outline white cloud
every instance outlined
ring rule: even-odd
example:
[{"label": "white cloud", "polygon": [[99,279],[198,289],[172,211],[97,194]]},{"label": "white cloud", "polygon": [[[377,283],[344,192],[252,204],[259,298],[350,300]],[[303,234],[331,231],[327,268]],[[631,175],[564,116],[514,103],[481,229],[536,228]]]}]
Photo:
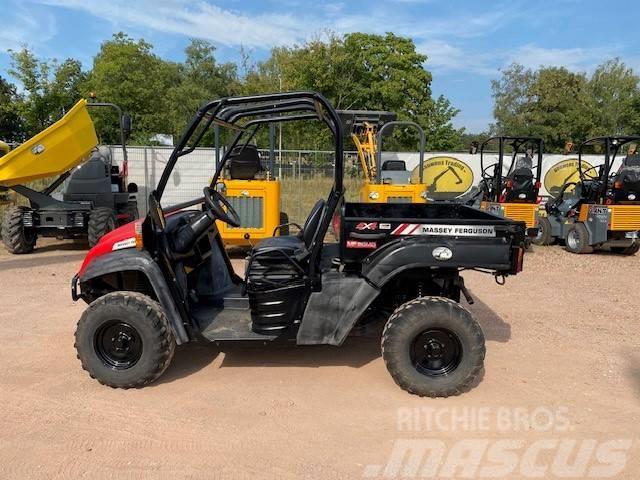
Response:
[{"label": "white cloud", "polygon": [[516,62],[533,69],[543,66],[563,66],[570,70],[577,71],[588,71],[593,70],[596,66],[617,55],[619,51],[618,47],[606,48],[599,47],[595,48],[545,48],[537,46],[533,44],[529,44],[517,49],[506,58],[506,63]]},{"label": "white cloud", "polygon": [[439,72],[469,72],[481,75],[493,75],[497,73],[497,68],[492,63],[492,57],[485,54],[474,54],[440,40],[431,40],[417,45],[417,48],[420,53],[427,55],[426,67]]},{"label": "white cloud", "polygon": [[3,15],[2,26],[0,29],[0,52],[4,53],[9,49],[16,49],[26,44],[33,46],[37,46],[45,44],[54,37],[57,32],[55,19],[54,16],[45,12],[40,12],[25,8],[23,4],[16,2],[10,2],[10,4],[3,7]]},{"label": "white cloud", "polygon": [[37,3],[83,11],[96,17],[104,19],[118,25],[147,28],[165,33],[171,33],[206,39],[229,46],[242,45],[257,47],[290,44],[305,38],[311,27],[306,21],[289,14],[272,14],[246,15],[210,4],[202,0],[142,0],[135,2],[124,0],[112,0],[108,3],[79,0],[35,0]]}]

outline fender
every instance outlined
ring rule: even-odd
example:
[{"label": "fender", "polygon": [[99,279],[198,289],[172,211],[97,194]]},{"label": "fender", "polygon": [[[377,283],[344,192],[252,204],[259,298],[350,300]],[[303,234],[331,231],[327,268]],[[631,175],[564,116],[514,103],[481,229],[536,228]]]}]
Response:
[{"label": "fender", "polygon": [[82,270],[80,274],[75,277],[72,286],[72,297],[77,298],[84,298],[76,293],[76,286],[79,281],[81,293],[84,285],[90,281],[110,273],[116,273],[124,271],[136,271],[144,274],[152,287],[159,302],[163,307],[174,333],[177,344],[189,342],[189,336],[186,330],[182,317],[177,309],[171,292],[160,269],[147,252],[134,249],[125,249],[97,257]]},{"label": "fender", "polygon": [[[513,250],[502,237],[488,238],[453,238],[413,237],[388,243],[364,259],[362,270],[362,275],[366,280],[377,288],[381,288],[398,274],[406,270],[426,268],[450,269],[473,268],[480,264],[485,268],[492,269],[507,274],[513,270]],[[447,255],[438,255],[437,250],[440,246],[448,250]]]}]

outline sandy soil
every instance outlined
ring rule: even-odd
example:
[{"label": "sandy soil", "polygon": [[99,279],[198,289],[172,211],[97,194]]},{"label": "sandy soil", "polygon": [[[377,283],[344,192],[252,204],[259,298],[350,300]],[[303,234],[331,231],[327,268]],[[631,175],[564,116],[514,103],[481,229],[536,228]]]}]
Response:
[{"label": "sandy soil", "polygon": [[[599,445],[608,440],[630,439],[636,442],[623,455],[628,461],[616,478],[637,478],[640,474],[640,336],[640,256],[626,258],[603,254],[571,256],[558,247],[539,248],[526,256],[526,271],[499,287],[489,275],[467,274],[467,284],[478,302],[470,308],[483,326],[487,339],[486,372],[478,387],[456,398],[423,399],[404,393],[392,382],[380,357],[378,338],[354,338],[342,347],[226,346],[195,344],[179,348],[172,365],[158,383],[140,390],[120,391],[101,386],[81,370],[72,345],[75,325],[85,305],[71,301],[68,285],[86,251],[74,244],[44,241],[35,253],[25,256],[0,255],[0,478],[195,478],[318,479],[374,477],[387,464],[399,440],[438,439],[449,447],[464,439],[496,440],[514,439],[529,447],[539,440],[584,442],[592,439]],[[432,411],[472,416],[484,410],[491,418],[487,426],[454,423],[428,424],[418,413]],[[496,421],[501,412],[531,419],[537,408],[567,417],[545,427],[543,420],[513,424]],[[409,411],[416,421],[410,430],[398,420]],[[481,467],[489,462],[486,455],[475,462]],[[554,478],[551,467],[541,476]],[[553,447],[538,459],[554,455]],[[524,463],[521,449],[515,458]],[[519,478],[528,478],[526,468]]]}]

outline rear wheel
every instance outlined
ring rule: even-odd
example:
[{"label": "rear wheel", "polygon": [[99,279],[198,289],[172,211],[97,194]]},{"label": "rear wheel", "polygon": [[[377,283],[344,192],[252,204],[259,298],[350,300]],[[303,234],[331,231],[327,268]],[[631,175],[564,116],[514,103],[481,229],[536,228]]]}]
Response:
[{"label": "rear wheel", "polygon": [[570,252],[579,254],[592,253],[594,248],[589,245],[589,233],[585,225],[581,222],[577,222],[568,229],[565,240],[565,248]]},{"label": "rear wheel", "polygon": [[627,247],[612,247],[611,250],[614,253],[631,256],[629,255],[635,255],[639,250],[640,252],[640,243],[635,243],[634,245]]},{"label": "rear wheel", "polygon": [[90,247],[94,247],[103,236],[116,228],[116,218],[112,209],[104,207],[98,207],[91,211],[90,214],[88,224],[88,240]]},{"label": "rear wheel", "polygon": [[10,253],[17,254],[24,254],[32,252],[36,244],[37,236],[35,229],[31,227],[24,227],[23,215],[28,209],[22,206],[8,208],[5,214],[1,229],[2,239],[6,248]]},{"label": "rear wheel", "polygon": [[482,371],[485,353],[485,341],[481,328],[468,311],[452,300],[440,297],[422,297],[403,304],[391,315],[384,329],[382,340],[382,355],[388,370],[395,381],[402,389],[419,396],[442,397],[457,395],[469,389],[479,377]]},{"label": "rear wheel", "polygon": [[543,246],[551,245],[553,242],[552,229],[550,221],[546,218],[543,217],[538,219],[538,234],[532,241],[533,244]]},{"label": "rear wheel", "polygon": [[83,368],[93,378],[103,384],[116,388],[128,388],[144,386],[156,380],[168,367],[174,354],[175,346],[175,339],[163,309],[158,303],[143,294],[135,292],[114,292],[106,295],[92,302],[82,315],[78,323],[75,335],[75,347]]}]

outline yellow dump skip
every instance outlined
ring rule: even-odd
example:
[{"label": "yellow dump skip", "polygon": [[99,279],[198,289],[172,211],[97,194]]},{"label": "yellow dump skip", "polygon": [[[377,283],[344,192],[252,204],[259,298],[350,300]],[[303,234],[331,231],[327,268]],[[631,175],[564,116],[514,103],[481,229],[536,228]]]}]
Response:
[{"label": "yellow dump skip", "polygon": [[61,119],[20,146],[0,158],[0,186],[7,187],[23,184],[27,182],[64,173],[82,162],[98,144],[97,135],[92,121],[88,113],[86,100],[81,100]]}]

